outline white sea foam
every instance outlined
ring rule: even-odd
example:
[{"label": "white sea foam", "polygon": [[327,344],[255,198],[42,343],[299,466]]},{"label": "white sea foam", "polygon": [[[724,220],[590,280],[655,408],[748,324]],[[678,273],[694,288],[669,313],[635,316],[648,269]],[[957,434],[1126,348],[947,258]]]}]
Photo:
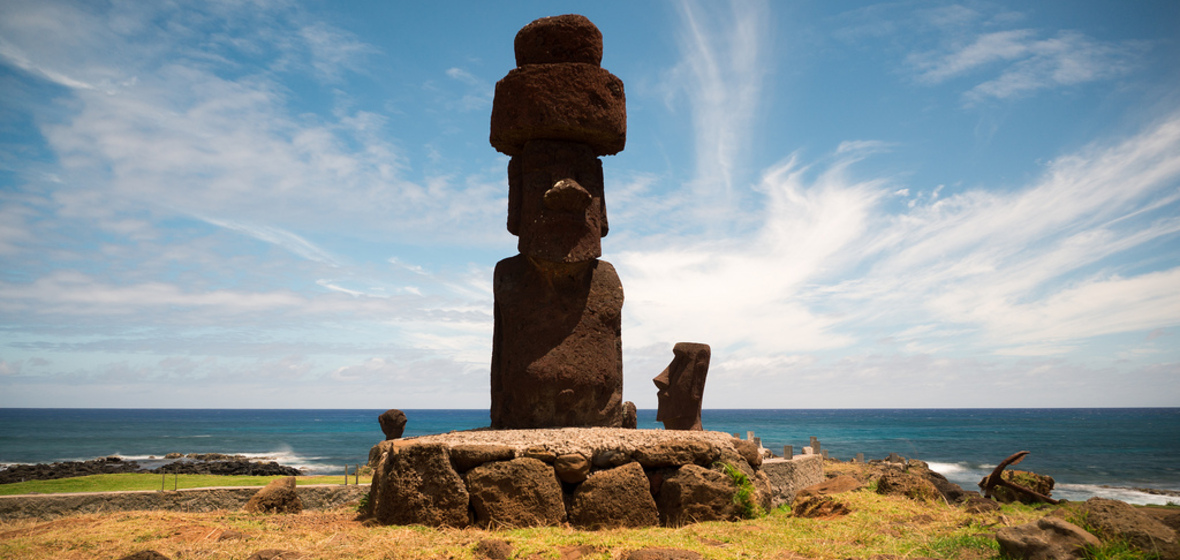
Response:
[{"label": "white sea foam", "polygon": [[1133,504],[1144,505],[1165,505],[1169,503],[1180,503],[1180,497],[1159,495],[1143,492],[1129,488],[1114,487],[1085,484],[1057,484],[1052,491],[1052,497],[1076,501],[1084,501],[1092,497],[1099,497],[1118,500]]},{"label": "white sea foam", "polygon": [[930,469],[946,476],[948,475],[961,473],[969,469],[969,466],[965,463],[952,463],[928,462],[927,464]]}]

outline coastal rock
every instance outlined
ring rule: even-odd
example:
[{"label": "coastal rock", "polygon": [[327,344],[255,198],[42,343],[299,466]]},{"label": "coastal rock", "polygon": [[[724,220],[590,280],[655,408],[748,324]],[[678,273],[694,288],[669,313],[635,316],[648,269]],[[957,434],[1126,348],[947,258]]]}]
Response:
[{"label": "coastal rock", "polygon": [[513,459],[516,451],[510,446],[494,444],[461,444],[451,447],[450,452],[451,463],[458,472],[462,473],[483,464],[498,461],[504,461]]},{"label": "coastal rock", "polygon": [[591,470],[591,464],[588,458],[584,455],[580,453],[572,453],[557,456],[554,462],[554,470],[558,477],[564,482],[574,484],[579,483],[586,480]]},{"label": "coastal rock", "polygon": [[1131,505],[1116,500],[1094,497],[1076,507],[1089,525],[1093,527],[1103,540],[1121,540],[1140,551],[1159,554],[1162,560],[1171,560],[1180,558],[1180,543],[1176,531]]},{"label": "coastal rock", "polygon": [[830,496],[813,496],[796,497],[791,507],[791,513],[794,517],[820,519],[830,519],[852,513],[848,507]]},{"label": "coastal rock", "polygon": [[841,475],[834,478],[828,479],[822,482],[802,489],[797,492],[796,498],[800,498],[812,496],[822,496],[836,494],[853,491],[862,487],[862,484],[856,479],[848,475]]},{"label": "coastal rock", "polygon": [[996,537],[1002,551],[1013,558],[1028,560],[1066,560],[1083,558],[1085,546],[1096,547],[1102,545],[1098,539],[1078,526],[1058,518],[1046,517],[1035,522],[1013,527],[1006,527],[999,530]]},{"label": "coastal rock", "polygon": [[570,521],[575,527],[592,530],[625,527],[640,527],[656,525],[659,521],[657,506],[649,490],[649,481],[639,463],[630,463],[616,468],[597,472],[582,483],[574,492],[570,512]]},{"label": "coastal rock", "polygon": [[999,503],[983,497],[977,493],[972,493],[958,504],[968,513],[977,514],[994,512],[998,511],[1002,508]]},{"label": "coastal rock", "polygon": [[878,479],[877,493],[883,495],[900,495],[914,500],[941,501],[942,495],[931,482],[920,476],[904,472],[887,472]]},{"label": "coastal rock", "polygon": [[484,527],[507,528],[545,526],[561,524],[565,519],[565,510],[561,487],[552,467],[537,459],[524,457],[516,459],[486,464],[472,469],[465,476],[476,523]]},{"label": "coastal rock", "polygon": [[298,468],[281,465],[274,461],[266,462],[258,462],[246,460],[231,460],[229,461],[188,462],[175,462],[151,470],[152,473],[217,475],[222,476],[297,476],[303,474]]},{"label": "coastal rock", "polygon": [[757,442],[749,440],[734,439],[734,446],[737,451],[750,466],[757,467],[761,466],[763,459],[760,447]]},{"label": "coastal rock", "polygon": [[407,418],[403,411],[395,409],[391,409],[382,413],[378,418],[379,424],[384,434],[386,440],[394,440],[402,437],[407,422]]},{"label": "coastal rock", "polygon": [[291,476],[273,481],[253,495],[242,509],[249,513],[273,513],[296,514],[303,510],[303,505],[296,491],[296,479]]},{"label": "coastal rock", "polygon": [[662,483],[656,501],[661,523],[667,526],[678,526],[703,521],[736,520],[741,516],[732,501],[737,489],[729,477],[721,473],[692,464],[681,466],[674,474],[666,477]]},{"label": "coastal rock", "polygon": [[370,506],[377,521],[386,524],[464,527],[469,524],[468,513],[469,494],[462,479],[452,467],[447,446],[442,444],[420,443],[398,447],[391,446],[383,454],[374,473],[370,494]]},{"label": "coastal rock", "polygon": [[136,472],[140,470],[140,465],[133,461],[124,461],[119,458],[104,457],[88,461],[71,461],[48,464],[22,464],[12,465],[0,471],[0,484],[7,484],[33,480],[48,480],[102,474],[112,474]]}]

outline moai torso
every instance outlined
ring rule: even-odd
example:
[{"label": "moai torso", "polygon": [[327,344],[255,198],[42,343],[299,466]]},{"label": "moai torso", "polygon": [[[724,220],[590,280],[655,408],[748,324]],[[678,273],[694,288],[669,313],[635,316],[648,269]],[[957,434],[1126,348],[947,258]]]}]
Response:
[{"label": "moai torso", "polygon": [[519,237],[519,255],[498,262],[494,275],[495,325],[491,371],[491,425],[493,429],[622,425],[621,284],[613,267],[600,259],[600,238],[608,232],[600,156],[619,152],[625,144],[625,103],[621,81],[600,67],[602,47],[600,32],[585,17],[569,15],[537,20],[519,31],[515,44],[518,67],[497,84],[491,120],[491,144],[510,157],[508,230]]}]

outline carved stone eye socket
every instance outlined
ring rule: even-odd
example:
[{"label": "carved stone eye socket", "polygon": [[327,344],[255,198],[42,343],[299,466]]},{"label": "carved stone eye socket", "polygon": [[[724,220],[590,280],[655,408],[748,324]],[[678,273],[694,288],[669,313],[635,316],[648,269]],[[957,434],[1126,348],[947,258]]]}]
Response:
[{"label": "carved stone eye socket", "polygon": [[592,203],[592,195],[573,179],[563,179],[558,181],[544,194],[543,203],[545,207],[552,210],[568,212],[582,212]]}]

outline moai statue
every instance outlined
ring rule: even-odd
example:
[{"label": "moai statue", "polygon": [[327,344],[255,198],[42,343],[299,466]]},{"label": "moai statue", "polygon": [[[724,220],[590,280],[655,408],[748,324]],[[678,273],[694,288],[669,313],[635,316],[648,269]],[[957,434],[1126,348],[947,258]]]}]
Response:
[{"label": "moai statue", "polygon": [[498,262],[494,274],[494,328],[491,373],[491,424],[494,429],[599,426],[619,427],[623,422],[621,329],[622,285],[612,265],[601,259],[601,237],[608,233],[601,156],[619,153],[625,146],[626,118],[623,83],[601,67],[602,35],[585,16],[567,15],[536,20],[520,30],[514,42],[517,67],[496,84],[492,113],[490,142],[495,149],[512,157],[508,165],[508,230],[519,237],[518,255]]},{"label": "moai statue", "polygon": [[658,408],[656,420],[662,422],[667,430],[702,430],[701,417],[702,399],[711,353],[711,348],[707,344],[680,342],[673,347],[674,359],[653,381],[658,389]]}]

